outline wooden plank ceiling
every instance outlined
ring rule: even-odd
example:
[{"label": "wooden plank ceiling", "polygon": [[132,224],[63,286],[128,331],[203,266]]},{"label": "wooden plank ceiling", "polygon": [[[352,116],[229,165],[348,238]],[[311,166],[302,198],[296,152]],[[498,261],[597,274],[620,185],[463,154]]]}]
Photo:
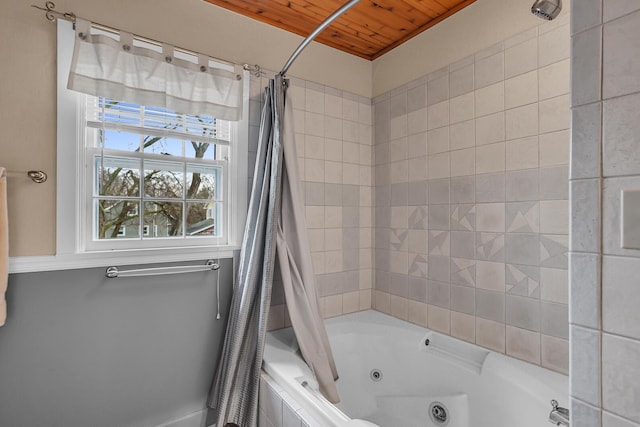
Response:
[{"label": "wooden plank ceiling", "polygon": [[[328,28],[316,37],[315,41],[366,59],[373,60],[474,2],[476,0],[362,0],[331,24]],[[305,37],[309,34],[325,19],[347,1],[345,0],[204,0],[213,4]]]}]

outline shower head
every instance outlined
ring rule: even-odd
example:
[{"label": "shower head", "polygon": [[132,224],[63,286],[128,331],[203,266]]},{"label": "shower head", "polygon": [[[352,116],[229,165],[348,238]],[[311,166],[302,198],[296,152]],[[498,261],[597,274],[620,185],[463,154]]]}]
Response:
[{"label": "shower head", "polygon": [[531,12],[535,15],[543,19],[551,20],[557,17],[560,12],[562,8],[562,4],[561,0],[536,0],[531,8]]}]

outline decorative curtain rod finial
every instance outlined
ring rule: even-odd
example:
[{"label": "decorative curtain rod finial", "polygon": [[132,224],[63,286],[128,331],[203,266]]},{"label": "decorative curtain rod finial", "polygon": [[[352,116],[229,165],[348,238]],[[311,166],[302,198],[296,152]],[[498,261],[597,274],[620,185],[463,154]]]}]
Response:
[{"label": "decorative curtain rod finial", "polygon": [[45,1],[45,7],[41,7],[36,5],[32,5],[30,6],[45,12],[45,16],[48,21],[54,22],[58,19],[62,19],[76,23],[75,22],[76,16],[73,12],[62,13],[55,10],[55,4],[51,1]]}]

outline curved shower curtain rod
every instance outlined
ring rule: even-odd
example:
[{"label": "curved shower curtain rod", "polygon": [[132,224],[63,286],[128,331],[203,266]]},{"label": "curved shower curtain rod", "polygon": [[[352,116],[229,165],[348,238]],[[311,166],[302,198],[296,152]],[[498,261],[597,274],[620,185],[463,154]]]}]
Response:
[{"label": "curved shower curtain rod", "polygon": [[361,0],[350,0],[322,22],[312,33],[308,35],[293,53],[288,60],[280,72],[280,75],[284,76],[293,63],[311,41],[328,26],[336,19],[360,1]]}]

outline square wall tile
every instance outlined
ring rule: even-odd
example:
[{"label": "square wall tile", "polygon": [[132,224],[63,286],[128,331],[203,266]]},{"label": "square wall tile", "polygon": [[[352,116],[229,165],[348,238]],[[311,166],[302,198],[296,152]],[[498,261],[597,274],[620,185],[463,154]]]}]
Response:
[{"label": "square wall tile", "polygon": [[595,406],[600,406],[600,392],[601,388],[600,375],[600,368],[601,364],[600,357],[601,351],[600,332],[575,326],[571,326],[571,339],[570,352],[571,356],[570,371],[570,381],[571,395]]},{"label": "square wall tile", "polygon": [[542,68],[539,71],[539,96],[541,100],[555,97],[569,93],[570,71],[570,64],[569,59],[565,59]]},{"label": "square wall tile", "polygon": [[539,111],[537,102],[528,105],[508,110],[505,112],[506,139],[511,140],[536,135],[538,134],[539,120]]},{"label": "square wall tile", "polygon": [[469,148],[467,149],[451,151],[450,156],[450,160],[451,164],[450,168],[452,177],[474,175],[476,171],[476,152],[474,148]]},{"label": "square wall tile", "polygon": [[572,106],[577,106],[600,100],[601,88],[602,64],[601,58],[602,34],[601,27],[596,27],[575,36],[571,40],[573,53],[571,60],[571,67],[573,74],[571,81],[571,100]]},{"label": "square wall tile", "polygon": [[602,427],[636,427],[640,426],[640,424],[629,421],[622,418],[616,415],[606,412],[602,412]]},{"label": "square wall tile", "polygon": [[580,325],[596,329],[600,327],[600,306],[601,302],[600,291],[600,256],[595,254],[573,253],[570,256],[570,323]]},{"label": "square wall tile", "polygon": [[568,166],[562,166],[558,167],[541,168],[540,172],[540,198],[543,200],[567,200],[569,197]]},{"label": "square wall tile", "polygon": [[570,413],[571,415],[571,421],[575,426],[594,427],[600,427],[603,425],[601,421],[602,414],[600,409],[584,403],[575,399],[571,399]]},{"label": "square wall tile", "polygon": [[501,353],[505,353],[505,327],[504,323],[489,320],[476,317],[476,344]]},{"label": "square wall tile", "polygon": [[511,202],[506,204],[506,232],[538,233],[540,230],[540,217],[539,202],[531,201],[525,202]]},{"label": "square wall tile", "polygon": [[505,319],[505,294],[501,292],[495,292],[476,289],[476,315],[481,318],[497,322],[504,323]]},{"label": "square wall tile", "polygon": [[541,332],[546,335],[569,340],[568,312],[568,306],[565,304],[560,304],[542,301],[540,306],[541,310]]},{"label": "square wall tile", "polygon": [[569,99],[568,95],[564,95],[557,97],[544,100],[539,102],[539,129],[540,133],[545,133],[568,129],[570,126],[570,118]]},{"label": "square wall tile", "polygon": [[450,318],[451,336],[473,343],[475,342],[475,317],[467,314],[451,311]]},{"label": "square wall tile", "polygon": [[475,61],[475,87],[480,88],[485,87],[498,82],[504,79],[504,53],[502,51],[482,59]]},{"label": "square wall tile", "polygon": [[640,93],[609,100],[604,102],[603,113],[603,176],[640,175],[640,151],[638,147],[640,143],[640,122],[637,118],[637,112],[640,107]]},{"label": "square wall tile", "polygon": [[428,328],[445,334],[450,334],[450,310],[429,304],[428,307]]},{"label": "square wall tile", "polygon": [[463,122],[452,124],[449,128],[450,149],[455,150],[473,147],[476,145],[475,134],[475,120],[468,120]]},{"label": "square wall tile", "polygon": [[510,295],[506,295],[506,323],[509,325],[535,332],[540,331],[541,320],[540,301],[537,299]]},{"label": "square wall tile", "polygon": [[534,266],[538,266],[540,262],[539,249],[539,234],[511,233],[507,233],[505,238],[506,248],[506,261],[509,263]]},{"label": "square wall tile", "polygon": [[637,307],[640,300],[640,286],[638,286],[638,277],[640,277],[640,258],[627,258],[608,256],[604,256],[602,262],[602,278],[603,282],[602,293],[602,314],[603,330],[613,333],[633,338],[640,340],[640,312]]},{"label": "square wall tile", "polygon": [[640,5],[636,1],[632,0],[608,0],[604,2],[603,13],[604,22],[606,22],[620,17],[636,11],[640,9]]},{"label": "square wall tile", "polygon": [[447,74],[429,81],[428,80],[427,87],[427,105],[430,106],[441,102],[449,99],[449,77],[448,72]]},{"label": "square wall tile", "polygon": [[535,70],[530,72],[505,80],[505,108],[509,109],[533,103],[538,101],[538,71]]},{"label": "square wall tile", "polygon": [[515,76],[534,70],[538,67],[538,41],[537,37],[532,37],[532,38],[507,48],[505,51],[505,78],[509,78]]},{"label": "square wall tile", "polygon": [[500,172],[505,171],[505,143],[503,142],[486,145],[476,147],[475,156],[476,173],[480,174]]},{"label": "square wall tile", "polygon": [[449,76],[450,92],[450,96],[454,97],[468,93],[473,91],[474,87],[474,65],[472,61],[471,63],[458,69],[451,71]]},{"label": "square wall tile", "polygon": [[504,110],[504,83],[500,82],[475,91],[475,111],[476,117],[480,117],[495,113]]},{"label": "square wall tile", "polygon": [[571,230],[570,237],[570,247],[572,251],[596,253],[600,251],[600,179],[590,179],[588,180],[579,180],[571,182],[571,211],[570,226]]},{"label": "square wall tile", "polygon": [[543,334],[541,337],[541,348],[542,366],[555,371],[568,375],[569,371],[569,344],[568,340],[549,336]]},{"label": "square wall tile", "polygon": [[565,305],[569,303],[568,296],[569,291],[568,270],[548,268],[540,268],[540,286],[541,290],[540,295],[541,300],[542,300],[560,303]]},{"label": "square wall tile", "polygon": [[504,203],[481,203],[476,205],[476,231],[495,232],[505,232],[505,207]]},{"label": "square wall tile", "polygon": [[539,167],[539,151],[538,136],[534,136],[506,142],[506,170],[519,170],[535,168]]},{"label": "square wall tile", "polygon": [[603,409],[620,415],[635,422],[640,422],[640,405],[638,405],[637,398],[640,394],[640,384],[637,380],[640,376],[640,341],[604,334],[602,338],[602,389]]},{"label": "square wall tile", "polygon": [[640,81],[637,77],[640,72],[640,10],[605,24],[603,32],[603,97],[606,99],[640,91]]},{"label": "square wall tile", "polygon": [[531,170],[511,171],[506,173],[506,201],[535,201],[539,200],[539,171],[536,169],[529,169]]},{"label": "square wall tile", "polygon": [[602,23],[602,0],[573,0],[571,5],[579,3],[578,7],[572,7],[571,20],[571,33],[575,34]]},{"label": "square wall tile", "polygon": [[567,200],[544,200],[540,202],[540,229],[541,233],[554,234],[568,234],[569,228],[569,204]]},{"label": "square wall tile", "polygon": [[[478,117],[475,121],[475,125],[476,145],[483,145],[503,141],[505,140],[505,113],[501,111],[500,112],[482,117]],[[536,112],[536,118],[537,116],[537,110]],[[537,127],[537,121],[536,123],[536,129]]]},{"label": "square wall tile", "polygon": [[455,97],[450,100],[450,120],[451,124],[473,119],[475,114],[474,107],[474,95],[471,91],[469,93]]},{"label": "square wall tile", "polygon": [[570,173],[571,179],[599,177],[601,168],[601,147],[602,111],[600,103],[587,105],[573,108],[572,113],[571,158]]},{"label": "square wall tile", "polygon": [[570,137],[570,132],[566,130],[544,134],[539,136],[539,143],[540,165],[543,167],[548,166],[569,165]]},{"label": "square wall tile", "polygon": [[538,57],[538,64],[541,67],[569,58],[570,48],[569,25],[567,24],[556,28],[539,36]]},{"label": "square wall tile", "polygon": [[511,356],[536,364],[540,364],[540,334],[526,330],[507,325],[506,328],[506,353]]},{"label": "square wall tile", "polygon": [[476,199],[477,202],[501,202],[505,201],[505,173],[497,173],[495,174],[482,174],[476,175],[475,185]]},{"label": "square wall tile", "polygon": [[476,275],[476,287],[480,289],[504,293],[505,291],[505,265],[501,262],[494,262],[477,260],[475,265]]}]

